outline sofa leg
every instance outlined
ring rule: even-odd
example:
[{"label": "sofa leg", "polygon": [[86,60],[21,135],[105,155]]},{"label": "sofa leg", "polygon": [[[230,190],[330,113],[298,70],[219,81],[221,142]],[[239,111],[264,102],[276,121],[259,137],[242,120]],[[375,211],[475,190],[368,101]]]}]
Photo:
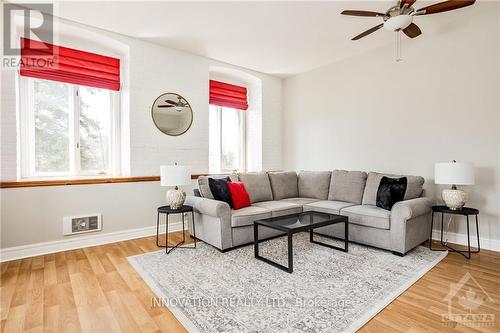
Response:
[{"label": "sofa leg", "polygon": [[402,257],[405,256],[405,253],[395,252],[397,251],[392,251],[392,254]]}]

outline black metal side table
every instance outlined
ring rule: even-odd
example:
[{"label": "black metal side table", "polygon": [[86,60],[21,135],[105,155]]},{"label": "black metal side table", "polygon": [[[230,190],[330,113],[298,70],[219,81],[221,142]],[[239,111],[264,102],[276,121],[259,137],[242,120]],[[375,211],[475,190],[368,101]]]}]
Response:
[{"label": "black metal side table", "polygon": [[[434,213],[441,213],[441,224],[440,241],[441,245],[445,246],[449,251],[459,253],[469,260],[471,257],[471,253],[479,253],[480,251],[479,231],[478,226],[478,218],[479,210],[477,209],[465,207],[459,210],[452,210],[445,206],[433,206],[432,209],[431,227],[429,245],[430,250],[437,251],[446,251],[446,249],[432,249],[432,237],[434,218]],[[449,214],[466,216],[467,228],[467,234],[468,250],[457,250],[451,247],[445,243],[443,243],[443,234],[444,214]],[[476,228],[477,238],[477,250],[471,252],[470,241],[469,215],[475,215]]]},{"label": "black metal side table", "polygon": [[[157,213],[157,229],[156,242],[157,246],[166,248],[166,254],[170,253],[174,249],[178,247],[185,248],[196,248],[196,239],[194,219],[194,214],[192,206],[185,205],[178,209],[173,209],[169,206],[163,206],[158,208]],[[182,214],[182,224],[183,238],[180,242],[173,246],[168,246],[168,233],[169,215],[173,214]],[[193,228],[193,232],[192,236],[194,240],[194,246],[190,247],[186,247],[182,246],[185,242],[185,213],[189,213],[190,212],[192,216]],[[160,218],[160,214],[166,214],[166,236],[165,245],[159,245],[159,232]]]}]

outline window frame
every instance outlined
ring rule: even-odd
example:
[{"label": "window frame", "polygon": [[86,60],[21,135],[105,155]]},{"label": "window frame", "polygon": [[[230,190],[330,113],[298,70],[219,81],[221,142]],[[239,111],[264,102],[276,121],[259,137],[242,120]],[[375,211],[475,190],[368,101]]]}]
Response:
[{"label": "window frame", "polygon": [[110,94],[110,139],[108,156],[109,162],[108,170],[81,170],[80,155],[80,102],[79,90],[82,86],[69,83],[61,82],[68,85],[70,92],[69,109],[69,172],[36,172],[35,165],[35,146],[34,103],[34,82],[37,80],[46,81],[46,80],[22,76],[18,76],[19,96],[19,121],[20,163],[20,178],[24,179],[63,178],[108,177],[112,176],[115,177],[119,176],[121,168],[120,163],[120,92],[116,91],[108,90]]},{"label": "window frame", "polygon": [[[218,142],[218,160],[219,169],[217,172],[223,173],[242,172],[246,172],[246,163],[247,159],[246,154],[246,111],[242,110],[234,109],[212,104],[208,105],[215,108],[215,112],[217,112],[217,116]],[[240,150],[241,158],[240,165],[238,170],[227,170],[222,167],[222,130],[223,132],[222,123],[222,117],[223,109],[230,109],[225,111],[232,112],[234,111],[238,112],[239,123],[240,127]],[[213,110],[209,110],[209,112],[213,112]]]}]

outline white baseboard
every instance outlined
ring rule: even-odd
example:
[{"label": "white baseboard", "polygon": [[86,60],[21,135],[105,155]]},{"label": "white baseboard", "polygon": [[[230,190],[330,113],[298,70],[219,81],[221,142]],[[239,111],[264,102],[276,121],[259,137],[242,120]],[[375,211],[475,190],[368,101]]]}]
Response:
[{"label": "white baseboard", "polygon": [[[106,233],[98,233],[91,235],[80,237],[69,236],[67,239],[26,245],[0,249],[0,262],[4,262],[19,259],[70,250],[111,243],[156,235],[156,225],[149,227]],[[178,222],[169,223],[169,231],[173,232],[182,230],[182,223]]]},{"label": "white baseboard", "polygon": [[[451,243],[467,246],[467,234],[462,234],[451,232],[445,232],[443,235],[443,241],[447,240],[450,244]],[[494,251],[500,252],[500,241],[491,239],[484,238],[480,236],[480,245],[481,249],[489,250]],[[470,234],[470,246],[476,248],[477,246],[477,239],[476,235]],[[433,230],[432,239],[440,241],[440,230]]]}]

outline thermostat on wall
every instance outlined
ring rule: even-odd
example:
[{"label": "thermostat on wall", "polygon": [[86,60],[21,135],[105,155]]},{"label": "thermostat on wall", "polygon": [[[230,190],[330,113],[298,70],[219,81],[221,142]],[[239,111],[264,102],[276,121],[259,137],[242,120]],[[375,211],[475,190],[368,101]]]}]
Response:
[{"label": "thermostat on wall", "polygon": [[63,217],[63,235],[70,235],[98,231],[102,230],[102,214],[88,214],[86,215],[73,216],[67,217]]}]

